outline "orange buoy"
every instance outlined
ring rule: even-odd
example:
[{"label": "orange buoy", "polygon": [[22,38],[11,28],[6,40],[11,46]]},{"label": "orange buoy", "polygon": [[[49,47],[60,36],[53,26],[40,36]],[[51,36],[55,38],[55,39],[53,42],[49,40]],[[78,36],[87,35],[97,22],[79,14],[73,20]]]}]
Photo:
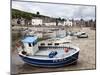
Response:
[{"label": "orange buoy", "polygon": [[64,48],[64,51],[67,52],[68,52],[69,49],[68,48]]}]

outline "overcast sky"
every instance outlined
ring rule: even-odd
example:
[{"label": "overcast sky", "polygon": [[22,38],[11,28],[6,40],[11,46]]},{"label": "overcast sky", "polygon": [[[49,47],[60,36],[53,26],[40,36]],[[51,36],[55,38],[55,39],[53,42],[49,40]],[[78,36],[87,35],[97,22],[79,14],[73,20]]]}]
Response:
[{"label": "overcast sky", "polygon": [[89,6],[75,5],[69,5],[65,4],[67,5],[63,4],[54,4],[42,3],[28,2],[24,2],[12,1],[12,8],[22,10],[27,12],[36,13],[38,10],[42,16],[43,15],[44,15],[52,17],[59,17],[69,19],[75,18],[73,19],[78,19],[82,18],[86,20],[91,19],[95,19],[95,6]]}]

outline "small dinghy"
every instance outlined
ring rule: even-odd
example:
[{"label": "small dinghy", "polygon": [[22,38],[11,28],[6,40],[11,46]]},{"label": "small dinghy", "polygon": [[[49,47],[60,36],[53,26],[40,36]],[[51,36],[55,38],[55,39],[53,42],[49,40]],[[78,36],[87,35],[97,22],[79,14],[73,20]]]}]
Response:
[{"label": "small dinghy", "polygon": [[21,40],[22,44],[21,45],[17,44],[18,53],[20,57],[21,57],[23,61],[34,66],[45,67],[60,67],[62,66],[71,64],[77,62],[78,57],[79,53],[79,49],[78,47],[65,44],[61,44],[57,42],[53,43],[48,42],[44,43],[38,43],[37,41],[37,37],[35,36],[26,36],[25,38]]}]

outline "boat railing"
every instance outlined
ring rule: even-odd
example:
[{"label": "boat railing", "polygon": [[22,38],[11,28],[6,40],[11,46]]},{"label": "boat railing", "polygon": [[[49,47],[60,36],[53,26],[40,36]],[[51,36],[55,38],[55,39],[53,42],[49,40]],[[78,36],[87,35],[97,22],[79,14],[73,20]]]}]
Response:
[{"label": "boat railing", "polygon": [[37,46],[40,48],[70,48],[70,46],[53,46],[50,45],[46,46]]}]

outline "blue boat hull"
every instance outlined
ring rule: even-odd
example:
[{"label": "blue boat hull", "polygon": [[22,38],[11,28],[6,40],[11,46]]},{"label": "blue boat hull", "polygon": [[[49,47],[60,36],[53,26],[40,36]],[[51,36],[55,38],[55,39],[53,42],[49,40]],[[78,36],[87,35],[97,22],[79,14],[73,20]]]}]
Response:
[{"label": "blue boat hull", "polygon": [[45,67],[60,67],[66,65],[73,64],[71,63],[77,62],[78,57],[79,53],[78,51],[77,53],[76,53],[71,56],[67,57],[63,59],[51,60],[45,60],[35,59],[23,56],[24,55],[19,55],[22,59],[23,61],[34,66]]}]

